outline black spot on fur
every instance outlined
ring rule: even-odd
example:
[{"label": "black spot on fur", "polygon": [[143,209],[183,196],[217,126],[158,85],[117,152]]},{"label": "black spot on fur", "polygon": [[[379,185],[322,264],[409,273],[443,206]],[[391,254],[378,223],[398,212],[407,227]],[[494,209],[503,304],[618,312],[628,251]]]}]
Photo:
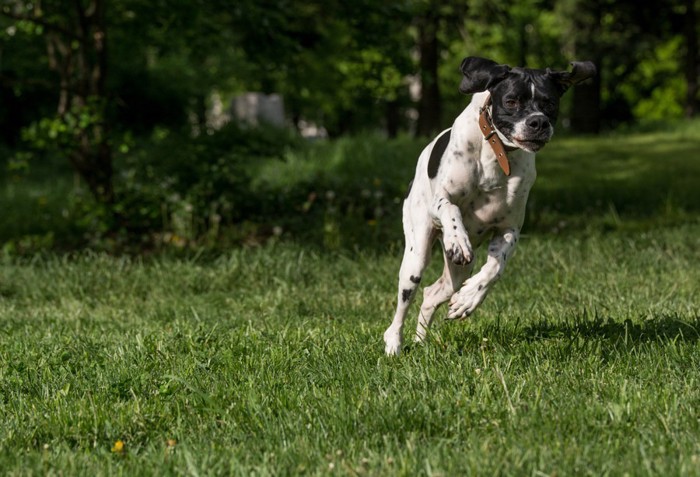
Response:
[{"label": "black spot on fur", "polygon": [[403,290],[402,291],[402,298],[403,302],[406,302],[410,300],[411,295],[413,291],[412,289],[405,289]]},{"label": "black spot on fur", "polygon": [[419,284],[421,281],[422,277],[420,276],[415,276],[411,275],[410,278],[411,282],[416,283],[414,284]]},{"label": "black spot on fur", "polygon": [[468,142],[467,145],[467,149],[468,153],[472,154],[474,153],[476,149],[476,145],[474,143],[470,142]]},{"label": "black spot on fur", "polygon": [[479,291],[483,289],[483,285],[480,284],[478,287],[478,289]]},{"label": "black spot on fur", "polygon": [[451,129],[448,129],[437,139],[431,152],[428,164],[428,177],[432,179],[437,175],[442,157],[450,139]]},{"label": "black spot on fur", "polygon": [[464,156],[463,152],[459,151],[455,151],[454,153],[455,157],[459,157],[460,158]]}]

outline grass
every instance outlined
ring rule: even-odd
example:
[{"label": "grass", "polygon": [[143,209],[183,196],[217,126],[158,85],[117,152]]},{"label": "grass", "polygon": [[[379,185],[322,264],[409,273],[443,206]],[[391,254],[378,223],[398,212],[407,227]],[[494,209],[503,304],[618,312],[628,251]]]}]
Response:
[{"label": "grass", "polygon": [[[697,222],[700,211],[700,160],[700,119],[649,131],[614,132],[600,137],[556,137],[537,157],[538,179],[530,195],[525,230],[531,233],[549,233],[626,231],[635,233],[654,228]],[[427,141],[403,137],[390,143],[381,137],[369,136],[317,144],[309,148],[288,152],[285,164],[278,161],[262,163],[255,174],[254,188],[266,191],[267,195],[281,193],[289,200],[296,200],[302,226],[293,226],[286,217],[275,217],[295,237],[327,247],[340,243],[339,248],[372,247],[377,250],[385,249],[387,243],[401,240],[401,229],[395,225],[400,219],[400,204],[414,175],[416,158]],[[324,231],[344,229],[340,238]],[[322,223],[323,227],[309,228],[308,223]]]},{"label": "grass", "polygon": [[75,201],[69,198],[74,191],[73,178],[68,168],[68,164],[63,161],[56,163],[48,161],[32,165],[31,173],[9,169],[0,156],[0,168],[4,173],[0,175],[0,208],[3,212],[0,216],[0,247],[6,249],[26,248],[32,250],[55,246],[55,238],[69,236],[76,233],[75,217],[71,207]]},{"label": "grass", "polygon": [[[113,474],[271,475],[340,473],[361,475],[550,474],[564,475],[689,474],[698,473],[700,382],[697,245],[687,239],[700,233],[698,225],[635,237],[525,238],[507,275],[477,314],[467,322],[438,322],[428,346],[409,346],[398,360],[383,357],[381,335],[391,318],[398,253],[360,255],[312,253],[300,246],[282,245],[233,251],[214,259],[129,259],[90,254],[5,261],[0,269],[0,414],[0,465],[8,476],[41,473]],[[111,452],[117,440],[123,441],[126,453]],[[438,275],[437,262],[429,274]]]},{"label": "grass", "polygon": [[[658,131],[586,140],[563,138],[539,162],[540,175],[533,198],[537,210],[504,277],[474,316],[464,322],[445,322],[441,310],[427,346],[407,344],[400,358],[385,358],[381,336],[393,313],[401,246],[393,239],[353,249],[351,242],[325,250],[319,244],[280,240],[262,246],[186,255],[115,256],[96,252],[0,254],[0,467],[5,475],[620,475],[700,475],[700,316],[698,298],[700,247],[696,148],[700,140],[693,123],[665,146]],[[356,171],[340,158],[326,165],[311,153],[304,183],[322,177],[319,191],[331,183],[341,195],[342,179],[389,193],[404,182],[402,156],[374,168],[370,157],[362,156]],[[268,183],[287,191],[295,181],[278,163],[278,176],[269,175]],[[370,233],[377,224],[349,232],[338,218],[341,235]],[[348,142],[320,147],[362,151],[364,146]],[[436,254],[425,280],[438,277],[441,262]],[[388,213],[382,227],[400,229],[397,220]],[[409,331],[415,326],[416,306],[412,308]],[[38,182],[32,194],[48,194]]]}]

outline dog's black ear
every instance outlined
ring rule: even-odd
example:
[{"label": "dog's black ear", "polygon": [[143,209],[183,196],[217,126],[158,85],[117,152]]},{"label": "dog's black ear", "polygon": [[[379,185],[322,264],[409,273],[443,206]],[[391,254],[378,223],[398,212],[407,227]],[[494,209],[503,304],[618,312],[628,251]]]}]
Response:
[{"label": "dog's black ear", "polygon": [[500,64],[488,59],[477,57],[467,57],[462,61],[460,69],[464,76],[459,87],[461,93],[468,94],[485,91],[489,89],[505,78],[511,69],[509,66]]},{"label": "dog's black ear", "polygon": [[571,72],[563,71],[553,71],[547,68],[547,75],[554,79],[560,85],[562,94],[572,86],[592,77],[596,75],[597,71],[595,65],[589,61],[578,62],[578,61],[571,62],[572,68]]}]

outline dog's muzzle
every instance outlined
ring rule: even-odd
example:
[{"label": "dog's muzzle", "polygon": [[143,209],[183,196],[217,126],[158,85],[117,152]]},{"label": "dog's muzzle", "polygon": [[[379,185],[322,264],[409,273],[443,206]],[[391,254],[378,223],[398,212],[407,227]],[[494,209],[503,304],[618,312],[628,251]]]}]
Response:
[{"label": "dog's muzzle", "polygon": [[553,128],[548,117],[542,114],[533,114],[526,119],[516,128],[512,138],[514,143],[520,147],[531,152],[536,152],[544,147],[551,138],[553,132]]}]

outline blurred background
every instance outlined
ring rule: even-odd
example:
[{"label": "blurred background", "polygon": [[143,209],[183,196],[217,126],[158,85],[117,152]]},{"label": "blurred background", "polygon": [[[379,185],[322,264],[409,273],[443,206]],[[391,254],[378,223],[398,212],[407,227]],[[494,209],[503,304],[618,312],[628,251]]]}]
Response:
[{"label": "blurred background", "polygon": [[0,245],[5,254],[23,254],[45,249],[96,248],[114,250],[200,249],[293,240],[328,249],[385,246],[400,240],[399,209],[419,153],[434,133],[449,126],[470,99],[458,94],[461,58],[474,54],[512,65],[566,69],[571,60],[593,60],[600,70],[596,79],[572,89],[564,99],[555,142],[545,149],[526,230],[563,233],[570,228],[642,228],[697,220],[700,125],[698,121],[698,0],[516,0],[508,1],[462,0],[291,0],[0,0]]}]

